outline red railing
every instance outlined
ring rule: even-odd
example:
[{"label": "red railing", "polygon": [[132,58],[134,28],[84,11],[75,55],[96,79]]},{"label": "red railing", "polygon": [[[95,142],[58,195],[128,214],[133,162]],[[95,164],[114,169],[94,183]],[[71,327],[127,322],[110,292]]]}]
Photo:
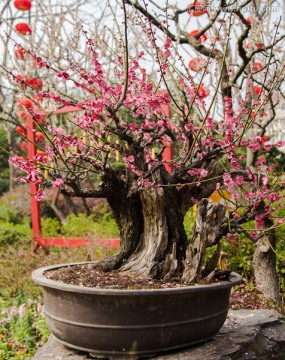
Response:
[{"label": "red railing", "polygon": [[[38,185],[30,181],[30,191],[31,213],[34,248],[41,246],[75,247],[86,246],[90,245],[99,247],[99,246],[111,248],[118,248],[120,245],[120,239],[100,239],[76,238],[54,237],[42,237],[41,222],[40,205],[35,196],[38,190]],[[33,159],[36,154],[35,136],[36,128],[33,118],[30,114],[27,114],[27,121],[26,121],[28,145],[28,158]],[[66,106],[52,113],[53,115],[81,111],[81,109],[71,106]],[[170,146],[166,146],[162,156],[164,160],[168,162],[172,160],[172,150]],[[164,113],[168,116],[170,116],[170,106],[167,104],[161,106]],[[166,170],[170,173],[172,170],[172,165],[168,163],[165,164]],[[36,114],[40,116],[45,116],[46,114],[41,111],[36,111]]]}]

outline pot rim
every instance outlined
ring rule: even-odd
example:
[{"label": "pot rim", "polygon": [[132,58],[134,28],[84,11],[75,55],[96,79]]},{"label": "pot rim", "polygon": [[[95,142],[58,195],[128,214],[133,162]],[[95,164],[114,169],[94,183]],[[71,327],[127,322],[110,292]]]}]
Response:
[{"label": "pot rim", "polygon": [[95,260],[90,262],[82,262],[66,263],[46,266],[37,269],[32,272],[32,280],[42,287],[56,289],[68,292],[75,292],[85,294],[112,295],[118,296],[119,295],[149,295],[176,293],[190,292],[196,292],[206,290],[214,290],[228,288],[241,284],[243,280],[241,275],[231,271],[230,280],[226,280],[215,282],[210,284],[198,285],[198,284],[174,288],[154,289],[140,289],[142,290],[134,289],[125,290],[119,289],[113,289],[95,288],[69,284],[49,279],[44,276],[45,271],[53,270],[58,268],[76,265],[95,264]]}]

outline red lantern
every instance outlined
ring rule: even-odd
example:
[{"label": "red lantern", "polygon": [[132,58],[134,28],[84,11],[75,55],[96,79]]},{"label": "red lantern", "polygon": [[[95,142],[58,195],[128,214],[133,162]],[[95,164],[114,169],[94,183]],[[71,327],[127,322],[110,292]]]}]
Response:
[{"label": "red lantern", "polygon": [[15,55],[16,59],[23,60],[25,60],[25,56],[23,51],[22,48],[17,48],[19,49],[16,49],[14,53],[15,53]]},{"label": "red lantern", "polygon": [[254,88],[253,88],[255,93],[257,94],[255,95],[260,95],[262,88],[261,86],[254,86]]},{"label": "red lantern", "polygon": [[[203,34],[202,36],[198,38],[198,42],[201,43],[207,40],[207,38],[206,34]],[[189,33],[189,36],[193,37],[197,35],[199,32],[200,31],[196,29]]]},{"label": "red lantern", "polygon": [[252,67],[252,71],[255,72],[260,71],[263,67],[262,63],[260,62],[255,62]]},{"label": "red lantern", "polygon": [[26,83],[32,87],[33,89],[37,89],[37,90],[42,88],[43,86],[43,81],[39,78],[27,78],[26,81]]},{"label": "red lantern", "polygon": [[262,143],[264,143],[268,141],[269,139],[267,135],[265,134],[264,134],[261,139]]},{"label": "red lantern", "polygon": [[37,88],[38,89],[42,89],[43,85],[43,81],[39,78],[34,79],[36,80]]},{"label": "red lantern", "polygon": [[188,13],[196,17],[200,16],[206,13],[207,12],[204,6],[202,6],[197,0],[195,3],[191,3],[189,6],[189,8]]},{"label": "red lantern", "polygon": [[248,24],[251,24],[252,22],[250,17],[249,16],[246,20]]},{"label": "red lantern", "polygon": [[16,80],[22,90],[24,90],[26,88],[25,83],[25,79],[21,74],[17,74],[19,75],[16,75]]},{"label": "red lantern", "polygon": [[26,119],[26,117],[27,117],[25,112],[21,111],[17,114],[18,118],[22,119]]},{"label": "red lantern", "polygon": [[208,88],[207,90],[204,86],[201,85],[199,89],[198,94],[201,98],[204,98],[208,96],[209,94]]},{"label": "red lantern", "polygon": [[46,140],[45,139],[44,134],[40,132],[36,132],[35,137],[36,135],[36,138],[42,141]]},{"label": "red lantern", "polygon": [[37,116],[36,115],[35,120],[38,124],[44,123],[46,119],[45,116]]},{"label": "red lantern", "polygon": [[21,141],[20,147],[19,147],[21,151],[24,151],[22,152],[27,151],[27,143],[23,141],[22,143]]},{"label": "red lantern", "polygon": [[19,126],[16,126],[16,131],[21,134],[26,135],[27,132],[26,131],[23,127]]},{"label": "red lantern", "polygon": [[31,35],[32,33],[32,31],[28,24],[23,22],[24,23],[19,23],[15,25],[15,28],[17,32],[23,35]]},{"label": "red lantern", "polygon": [[23,76],[20,74],[16,75],[17,82],[18,80],[20,82],[24,80]]},{"label": "red lantern", "polygon": [[190,60],[188,64],[189,69],[195,72],[198,72],[204,69],[207,65],[207,61],[204,59],[200,57],[196,57],[196,58]]},{"label": "red lantern", "polygon": [[26,108],[24,107],[31,109],[33,108],[33,104],[31,100],[27,98],[19,98],[17,102],[16,101],[16,106],[21,109],[22,108]]},{"label": "red lantern", "polygon": [[17,9],[21,10],[26,11],[30,10],[32,5],[31,2],[31,0],[14,0],[14,5]]}]

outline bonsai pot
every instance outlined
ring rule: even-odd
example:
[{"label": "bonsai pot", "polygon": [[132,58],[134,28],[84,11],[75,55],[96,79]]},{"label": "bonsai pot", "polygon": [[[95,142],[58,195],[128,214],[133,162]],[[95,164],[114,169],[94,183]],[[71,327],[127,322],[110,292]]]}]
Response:
[{"label": "bonsai pot", "polygon": [[111,359],[137,359],[203,342],[212,338],[218,333],[226,318],[229,306],[230,291],[233,286],[242,282],[241,276],[235,273],[231,274],[229,281],[221,281],[207,285],[198,285],[167,289],[135,290],[116,290],[84,287],[72,285],[48,279],[43,275],[46,271],[55,269],[73,264],[63,264],[36,269],[31,276],[35,282],[43,287],[44,293],[44,311],[48,327],[54,336],[66,346],[79,350],[88,352],[95,356]]}]

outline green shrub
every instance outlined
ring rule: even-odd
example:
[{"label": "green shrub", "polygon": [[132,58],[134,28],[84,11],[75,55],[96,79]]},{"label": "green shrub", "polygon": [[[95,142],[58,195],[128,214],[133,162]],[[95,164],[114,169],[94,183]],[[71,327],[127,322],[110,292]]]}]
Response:
[{"label": "green shrub", "polygon": [[227,268],[240,274],[249,281],[252,279],[253,275],[252,261],[254,252],[254,243],[250,240],[244,235],[240,234],[235,240],[223,239],[222,242],[222,250],[227,256]]},{"label": "green shrub", "polygon": [[45,237],[56,237],[60,236],[61,229],[61,225],[60,221],[56,218],[43,218],[41,219],[42,235]]},{"label": "green shrub", "polygon": [[113,220],[108,213],[99,220],[97,220],[95,215],[86,216],[85,214],[80,214],[77,216],[72,214],[67,217],[67,224],[62,226],[61,231],[62,236],[82,237],[101,238],[118,237],[119,235],[117,226],[114,219]]},{"label": "green shrub", "polygon": [[25,220],[26,221],[22,224],[16,224],[8,222],[0,222],[0,246],[5,246],[8,244],[13,244],[23,239],[31,239],[32,237],[32,233],[31,228],[29,223]]},{"label": "green shrub", "polygon": [[22,224],[24,223],[24,219],[19,209],[15,207],[10,207],[7,203],[3,202],[0,205],[0,221],[2,222],[6,222],[14,224]]}]

